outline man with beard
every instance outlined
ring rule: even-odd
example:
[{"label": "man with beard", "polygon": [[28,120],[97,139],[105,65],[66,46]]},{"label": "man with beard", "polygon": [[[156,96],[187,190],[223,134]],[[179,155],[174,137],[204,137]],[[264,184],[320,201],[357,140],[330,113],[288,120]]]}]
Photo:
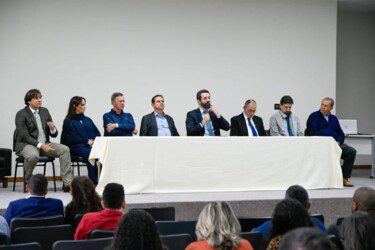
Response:
[{"label": "man with beard", "polygon": [[186,124],[187,136],[220,136],[220,129],[227,131],[230,129],[230,125],[225,119],[213,106],[210,99],[210,94],[208,90],[203,89],[203,90],[198,91],[196,95],[198,106],[200,107],[187,113]]}]

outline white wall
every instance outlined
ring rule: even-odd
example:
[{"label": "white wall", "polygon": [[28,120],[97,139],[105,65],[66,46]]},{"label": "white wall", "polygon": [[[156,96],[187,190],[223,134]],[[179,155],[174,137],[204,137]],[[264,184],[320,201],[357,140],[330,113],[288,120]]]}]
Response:
[{"label": "white wall", "polygon": [[86,115],[90,116],[102,131],[102,114],[110,109],[110,95],[115,91],[125,92],[126,100],[126,111],[132,113],[139,129],[141,117],[151,111],[150,98],[159,92],[165,96],[166,112],[174,117],[180,134],[186,135],[184,120],[187,111],[196,108],[195,93],[204,87],[211,91],[213,103],[227,120],[241,112],[243,102],[250,97],[256,99],[258,104],[258,115],[263,116],[267,128],[270,115],[274,114],[273,105],[285,94],[290,94],[295,100],[295,110],[304,126],[308,114],[318,109],[321,98],[327,96],[335,97],[336,47],[336,18],[337,0],[238,0],[226,1],[220,0],[98,1],[78,0],[52,1],[2,0],[0,4],[0,96],[1,100],[0,147],[11,147],[15,112],[23,107],[23,96],[29,88],[38,88],[43,92],[44,106],[48,107],[60,132],[69,100],[74,94],[86,97],[88,106]]},{"label": "white wall", "polygon": [[357,4],[340,6],[338,10],[337,55],[337,112],[341,119],[357,119],[358,125],[358,131],[362,133],[375,133],[375,114],[374,110],[375,102],[375,29],[375,9],[364,9],[358,10]]}]

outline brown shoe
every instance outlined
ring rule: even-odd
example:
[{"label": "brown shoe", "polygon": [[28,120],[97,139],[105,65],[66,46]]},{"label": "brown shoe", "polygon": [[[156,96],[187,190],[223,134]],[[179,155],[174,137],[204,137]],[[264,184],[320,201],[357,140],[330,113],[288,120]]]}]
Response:
[{"label": "brown shoe", "polygon": [[343,179],[343,185],[347,187],[353,187],[354,185],[350,183],[348,179]]}]

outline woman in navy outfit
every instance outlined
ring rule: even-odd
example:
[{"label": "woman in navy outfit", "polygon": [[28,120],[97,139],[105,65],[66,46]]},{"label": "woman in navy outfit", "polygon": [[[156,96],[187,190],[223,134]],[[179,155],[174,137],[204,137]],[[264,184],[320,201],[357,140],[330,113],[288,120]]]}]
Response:
[{"label": "woman in navy outfit", "polygon": [[69,105],[68,112],[64,120],[61,138],[61,143],[67,145],[70,149],[72,155],[80,156],[86,160],[88,171],[89,178],[92,180],[95,185],[98,183],[98,169],[96,164],[92,165],[88,160],[95,137],[100,136],[100,132],[90,118],[85,116],[84,114],[86,106],[86,102],[85,97],[75,96],[71,98]]}]

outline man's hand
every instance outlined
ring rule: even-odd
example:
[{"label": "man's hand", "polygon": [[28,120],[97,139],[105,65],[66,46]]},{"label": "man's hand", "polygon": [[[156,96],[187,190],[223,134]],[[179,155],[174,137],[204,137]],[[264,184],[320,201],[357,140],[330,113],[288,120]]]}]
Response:
[{"label": "man's hand", "polygon": [[109,133],[113,130],[117,128],[117,124],[111,123],[110,122],[107,126],[107,128],[106,128]]},{"label": "man's hand", "polygon": [[216,117],[220,117],[220,115],[218,111],[211,105],[210,110],[211,111],[215,114]]},{"label": "man's hand", "polygon": [[40,148],[41,151],[46,152],[50,152],[55,150],[52,148],[50,143],[46,144],[42,144]]},{"label": "man's hand", "polygon": [[209,113],[206,113],[203,118],[202,123],[203,127],[204,126],[211,120]]},{"label": "man's hand", "polygon": [[47,122],[47,124],[50,130],[53,131],[55,129],[55,125],[54,125],[53,121],[49,121],[51,122]]},{"label": "man's hand", "polygon": [[94,140],[90,139],[89,139],[87,144],[88,144],[91,148],[94,143]]},{"label": "man's hand", "polygon": [[131,132],[131,133],[135,135],[139,134],[138,133],[138,129],[137,131],[136,129]]}]

